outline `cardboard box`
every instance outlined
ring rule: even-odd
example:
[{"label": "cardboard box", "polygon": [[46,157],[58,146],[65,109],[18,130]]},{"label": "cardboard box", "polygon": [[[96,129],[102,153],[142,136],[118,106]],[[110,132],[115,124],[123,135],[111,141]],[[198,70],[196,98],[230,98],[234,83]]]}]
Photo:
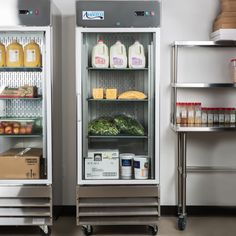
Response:
[{"label": "cardboard box", "polygon": [[16,148],[18,149],[11,149],[5,152],[0,154],[0,179],[39,179],[40,177],[40,164],[42,156],[42,149],[34,148],[30,148],[22,149]]},{"label": "cardboard box", "polygon": [[88,156],[85,160],[85,179],[119,179],[119,150],[115,149],[114,150],[110,149],[94,149],[88,151]]}]

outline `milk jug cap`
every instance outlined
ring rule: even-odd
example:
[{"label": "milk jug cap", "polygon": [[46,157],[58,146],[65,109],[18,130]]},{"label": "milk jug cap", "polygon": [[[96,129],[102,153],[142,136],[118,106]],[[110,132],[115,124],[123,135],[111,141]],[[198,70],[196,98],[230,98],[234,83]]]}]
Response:
[{"label": "milk jug cap", "polygon": [[101,38],[100,40],[99,38],[98,43],[104,43],[104,42]]}]

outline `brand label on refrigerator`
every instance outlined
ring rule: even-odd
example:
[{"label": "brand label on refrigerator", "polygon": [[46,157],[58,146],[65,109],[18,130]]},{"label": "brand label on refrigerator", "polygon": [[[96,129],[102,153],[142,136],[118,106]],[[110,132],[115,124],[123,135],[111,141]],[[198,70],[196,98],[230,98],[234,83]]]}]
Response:
[{"label": "brand label on refrigerator", "polygon": [[85,20],[104,20],[104,11],[83,11],[82,14],[82,19]]}]

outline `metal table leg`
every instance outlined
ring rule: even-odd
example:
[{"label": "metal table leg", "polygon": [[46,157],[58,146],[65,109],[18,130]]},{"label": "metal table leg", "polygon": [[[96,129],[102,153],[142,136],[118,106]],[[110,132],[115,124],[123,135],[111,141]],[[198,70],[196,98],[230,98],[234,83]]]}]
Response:
[{"label": "metal table leg", "polygon": [[179,216],[178,221],[178,226],[179,230],[184,230],[186,226],[186,179],[187,175],[186,166],[186,157],[187,149],[186,151],[187,145],[186,147],[187,138],[187,134],[183,132],[179,133],[178,134],[178,212]]}]

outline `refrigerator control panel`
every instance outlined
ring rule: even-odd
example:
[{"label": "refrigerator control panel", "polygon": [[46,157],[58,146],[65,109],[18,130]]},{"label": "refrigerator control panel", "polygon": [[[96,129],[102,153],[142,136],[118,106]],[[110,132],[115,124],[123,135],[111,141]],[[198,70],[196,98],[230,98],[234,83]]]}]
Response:
[{"label": "refrigerator control panel", "polygon": [[0,14],[0,26],[49,26],[51,23],[51,5],[50,1],[46,0],[8,0],[1,3]]},{"label": "refrigerator control panel", "polygon": [[81,0],[76,2],[76,10],[77,26],[86,27],[149,27],[160,27],[160,20],[161,10],[160,1],[156,0],[150,1],[121,1],[87,0]]}]

